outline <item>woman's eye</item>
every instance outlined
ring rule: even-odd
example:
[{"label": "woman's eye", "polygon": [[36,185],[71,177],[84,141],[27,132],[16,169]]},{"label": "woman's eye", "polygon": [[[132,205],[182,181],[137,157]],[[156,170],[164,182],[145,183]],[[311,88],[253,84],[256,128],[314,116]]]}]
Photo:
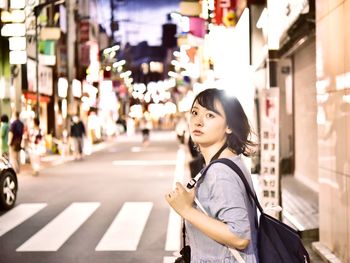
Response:
[{"label": "woman's eye", "polygon": [[208,113],[206,114],[207,118],[214,118],[215,116],[215,115],[211,113]]},{"label": "woman's eye", "polygon": [[197,112],[196,111],[192,111],[191,114],[193,115],[197,115]]}]

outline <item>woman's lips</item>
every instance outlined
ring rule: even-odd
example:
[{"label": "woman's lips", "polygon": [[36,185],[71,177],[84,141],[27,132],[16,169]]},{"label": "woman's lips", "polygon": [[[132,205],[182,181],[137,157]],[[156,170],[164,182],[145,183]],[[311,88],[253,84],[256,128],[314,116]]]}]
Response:
[{"label": "woman's lips", "polygon": [[202,135],[204,133],[198,130],[194,130],[192,133],[193,135],[198,136]]}]

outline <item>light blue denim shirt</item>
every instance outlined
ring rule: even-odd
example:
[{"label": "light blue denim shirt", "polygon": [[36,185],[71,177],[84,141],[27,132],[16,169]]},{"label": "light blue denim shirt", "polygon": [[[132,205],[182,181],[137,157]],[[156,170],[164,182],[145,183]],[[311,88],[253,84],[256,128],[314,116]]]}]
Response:
[{"label": "light blue denim shirt", "polygon": [[[227,224],[230,230],[236,235],[242,238],[250,240],[248,247],[244,251],[239,251],[246,263],[254,263],[258,262],[257,243],[257,219],[256,206],[249,200],[243,183],[237,174],[231,168],[224,164],[220,163],[214,163],[208,170],[205,176],[200,178],[196,186],[196,196],[206,211],[210,216],[219,220]],[[191,263],[230,263],[237,262],[227,247],[213,240],[186,221],[186,233],[187,241],[191,248]],[[252,182],[250,174],[240,156],[236,156],[229,158],[233,161],[240,167],[252,188]],[[197,205],[193,205],[198,209]]]}]

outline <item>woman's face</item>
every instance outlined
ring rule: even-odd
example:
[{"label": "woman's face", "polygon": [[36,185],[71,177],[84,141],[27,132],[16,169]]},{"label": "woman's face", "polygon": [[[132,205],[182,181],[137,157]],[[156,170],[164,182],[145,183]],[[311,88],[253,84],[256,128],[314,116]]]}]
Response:
[{"label": "woman's face", "polygon": [[202,106],[196,101],[193,106],[191,110],[190,123],[190,132],[192,140],[201,147],[207,147],[211,145],[219,143],[221,146],[226,140],[226,134],[230,132],[227,126],[226,121],[224,110],[220,102],[215,100],[215,107],[218,113],[210,110]]}]

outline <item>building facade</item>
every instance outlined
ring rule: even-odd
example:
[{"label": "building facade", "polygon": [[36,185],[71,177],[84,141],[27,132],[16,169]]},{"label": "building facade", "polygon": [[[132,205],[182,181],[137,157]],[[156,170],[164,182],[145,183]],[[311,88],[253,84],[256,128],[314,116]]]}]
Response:
[{"label": "building facade", "polygon": [[349,26],[350,0],[343,1],[317,1],[316,8],[316,80],[315,95],[317,99],[317,121],[318,135],[317,140],[318,160],[319,204],[320,244],[331,251],[343,262],[350,262],[350,135],[350,59],[350,30]]}]

